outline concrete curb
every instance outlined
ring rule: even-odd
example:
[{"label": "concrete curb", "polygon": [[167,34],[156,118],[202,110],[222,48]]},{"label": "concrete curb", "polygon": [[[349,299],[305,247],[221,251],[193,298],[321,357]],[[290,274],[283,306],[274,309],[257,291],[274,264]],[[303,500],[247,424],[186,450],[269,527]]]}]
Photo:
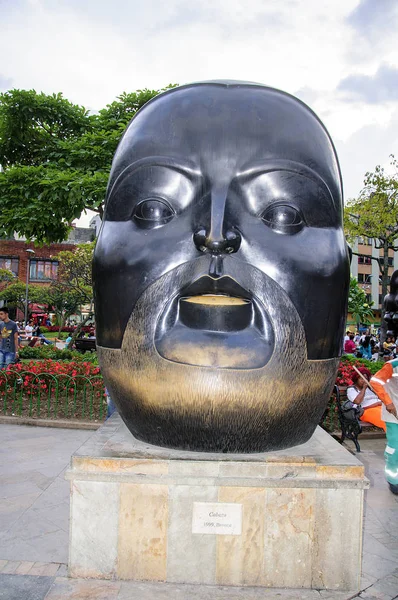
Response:
[{"label": "concrete curb", "polygon": [[97,430],[104,423],[101,421],[89,421],[67,420],[61,420],[41,419],[25,417],[9,416],[0,416],[0,424],[10,424],[34,426],[49,427],[68,429]]}]

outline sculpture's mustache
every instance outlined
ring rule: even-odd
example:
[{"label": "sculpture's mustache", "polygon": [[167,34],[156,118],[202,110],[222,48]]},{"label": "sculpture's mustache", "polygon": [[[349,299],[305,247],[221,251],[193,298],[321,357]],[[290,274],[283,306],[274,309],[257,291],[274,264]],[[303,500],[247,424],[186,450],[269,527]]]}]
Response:
[{"label": "sculpture's mustache", "polygon": [[[281,294],[287,295],[277,282],[253,265],[237,258],[228,256],[222,257],[214,257],[210,255],[206,255],[182,264],[168,271],[143,291],[143,295],[160,281],[168,281],[167,289],[161,290],[166,294],[158,297],[168,303],[172,297],[176,296],[180,297],[207,294],[219,294],[251,300],[256,297],[261,299],[264,306],[268,304],[269,298],[264,293],[264,280],[271,282],[276,286]],[[217,275],[214,269],[214,262],[217,258]]]}]

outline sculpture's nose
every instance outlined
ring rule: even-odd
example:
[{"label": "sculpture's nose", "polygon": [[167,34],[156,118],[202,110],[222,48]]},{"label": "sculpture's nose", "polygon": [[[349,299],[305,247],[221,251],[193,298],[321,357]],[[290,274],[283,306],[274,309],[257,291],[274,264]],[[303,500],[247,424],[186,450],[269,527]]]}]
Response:
[{"label": "sculpture's nose", "polygon": [[238,231],[233,229],[228,230],[220,236],[216,237],[211,235],[211,229],[209,233],[204,229],[199,229],[194,235],[194,242],[198,249],[202,252],[214,254],[231,254],[238,251],[241,243],[241,237]]},{"label": "sculpture's nose", "polygon": [[197,248],[202,252],[206,252],[215,255],[226,254],[230,254],[238,251],[241,243],[241,236],[238,230],[230,226],[228,227],[225,222],[225,208],[227,195],[226,190],[218,192],[216,191],[211,194],[211,211],[210,226],[208,229],[201,227],[194,235],[194,242]]}]

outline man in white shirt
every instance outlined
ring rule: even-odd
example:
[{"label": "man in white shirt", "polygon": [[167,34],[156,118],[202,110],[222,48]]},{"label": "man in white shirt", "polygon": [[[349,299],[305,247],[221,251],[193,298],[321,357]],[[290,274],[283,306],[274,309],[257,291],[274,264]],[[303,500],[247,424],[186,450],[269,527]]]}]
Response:
[{"label": "man in white shirt", "polygon": [[25,335],[27,339],[31,339],[33,334],[33,322],[31,319],[25,327]]}]

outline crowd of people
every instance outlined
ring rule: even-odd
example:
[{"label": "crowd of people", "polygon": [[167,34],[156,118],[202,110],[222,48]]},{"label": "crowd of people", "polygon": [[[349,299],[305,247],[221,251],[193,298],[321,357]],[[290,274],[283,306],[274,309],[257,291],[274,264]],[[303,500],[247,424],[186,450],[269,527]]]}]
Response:
[{"label": "crowd of people", "polygon": [[[7,368],[8,365],[19,360],[18,350],[25,346],[34,347],[44,345],[54,345],[61,349],[67,346],[72,340],[72,333],[68,333],[68,337],[64,340],[57,337],[49,339],[45,336],[46,329],[51,323],[49,319],[41,318],[29,319],[27,323],[16,321],[9,319],[7,306],[0,308],[0,370]],[[91,340],[95,340],[95,326],[93,322],[86,325],[85,329],[79,333],[78,338],[87,338]],[[74,329],[78,324],[73,321],[69,321],[66,326]]]},{"label": "crowd of people", "polygon": [[391,360],[397,356],[397,344],[394,336],[390,335],[386,337],[385,341],[381,343],[379,334],[367,332],[362,334],[358,332],[354,333],[350,331],[347,331],[344,340],[344,353],[354,355],[358,358],[364,358],[373,361],[382,360],[387,361]]}]

